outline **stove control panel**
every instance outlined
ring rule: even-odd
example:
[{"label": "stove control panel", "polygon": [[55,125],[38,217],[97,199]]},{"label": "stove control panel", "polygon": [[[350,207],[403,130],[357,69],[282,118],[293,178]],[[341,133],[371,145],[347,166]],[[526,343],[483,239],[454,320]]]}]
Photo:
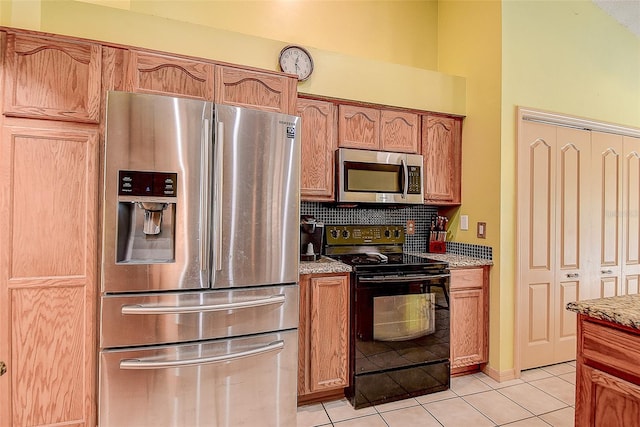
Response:
[{"label": "stove control panel", "polygon": [[405,240],[405,233],[404,226],[400,225],[331,225],[325,227],[325,241],[328,246],[349,245],[385,245],[404,244]]}]

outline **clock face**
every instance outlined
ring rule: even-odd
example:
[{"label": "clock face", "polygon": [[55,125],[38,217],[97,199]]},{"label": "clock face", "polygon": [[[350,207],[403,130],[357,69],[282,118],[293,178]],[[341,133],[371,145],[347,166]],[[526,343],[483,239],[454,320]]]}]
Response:
[{"label": "clock face", "polygon": [[287,46],[281,51],[279,61],[282,71],[292,74],[296,74],[300,81],[306,80],[311,74],[313,70],[313,62],[311,56],[305,49],[298,46]]}]

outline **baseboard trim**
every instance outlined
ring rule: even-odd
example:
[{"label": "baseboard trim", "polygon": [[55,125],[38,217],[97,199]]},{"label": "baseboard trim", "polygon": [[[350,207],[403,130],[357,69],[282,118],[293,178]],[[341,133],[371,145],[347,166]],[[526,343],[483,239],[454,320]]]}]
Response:
[{"label": "baseboard trim", "polygon": [[483,372],[491,378],[498,382],[502,382],[512,380],[517,378],[515,369],[511,369],[503,371],[499,371],[487,365],[484,367]]}]

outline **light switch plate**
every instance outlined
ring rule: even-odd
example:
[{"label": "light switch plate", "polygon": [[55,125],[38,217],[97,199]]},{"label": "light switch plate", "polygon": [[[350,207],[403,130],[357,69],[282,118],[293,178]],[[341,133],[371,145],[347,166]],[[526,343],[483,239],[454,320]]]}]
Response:
[{"label": "light switch plate", "polygon": [[469,220],[468,215],[461,215],[460,218],[460,229],[463,230],[468,230],[469,228]]}]

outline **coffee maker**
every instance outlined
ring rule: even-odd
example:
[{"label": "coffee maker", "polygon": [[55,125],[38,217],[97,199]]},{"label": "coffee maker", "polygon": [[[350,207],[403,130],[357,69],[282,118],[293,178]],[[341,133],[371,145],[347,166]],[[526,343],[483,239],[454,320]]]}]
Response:
[{"label": "coffee maker", "polygon": [[324,233],[324,223],[317,221],[314,217],[306,215],[301,216],[300,231],[300,261],[315,261],[320,259],[323,245]]}]

